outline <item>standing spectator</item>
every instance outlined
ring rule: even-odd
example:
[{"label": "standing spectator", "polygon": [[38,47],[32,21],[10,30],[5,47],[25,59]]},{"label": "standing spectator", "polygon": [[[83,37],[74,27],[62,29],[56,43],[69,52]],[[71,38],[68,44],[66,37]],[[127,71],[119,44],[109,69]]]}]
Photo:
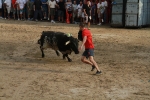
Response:
[{"label": "standing spectator", "polygon": [[25,5],[24,3],[23,14],[24,20],[26,20],[26,15],[28,15],[27,12],[27,1],[29,0],[24,0]]},{"label": "standing spectator", "polygon": [[80,20],[81,23],[82,21],[82,14],[83,10],[82,12],[83,4],[81,0],[79,5],[78,3],[77,10],[77,15]]},{"label": "standing spectator", "polygon": [[16,0],[12,0],[12,5],[13,15],[14,21],[16,18],[16,13],[17,9]]},{"label": "standing spectator", "polygon": [[5,0],[5,2],[4,2],[6,5],[8,15],[8,19],[10,19],[10,15],[11,7],[11,0]]},{"label": "standing spectator", "polygon": [[51,0],[49,1],[48,2],[49,9],[50,11],[51,19],[51,23],[55,23],[54,19],[55,13],[55,9],[56,5],[57,5],[55,0]]},{"label": "standing spectator", "polygon": [[71,0],[67,0],[66,5],[66,23],[71,23],[72,15],[72,7],[73,9],[72,4]]},{"label": "standing spectator", "polygon": [[44,19],[47,19],[48,14],[46,13],[48,13],[48,9],[47,2],[49,0],[41,0],[42,4],[42,11]]},{"label": "standing spectator", "polygon": [[107,0],[104,0],[104,8],[105,6],[104,13],[103,17],[104,16],[103,18],[105,23],[109,21],[106,20],[108,19],[107,16],[108,18],[107,9],[108,11],[107,7],[108,9],[108,4]]},{"label": "standing spectator", "polygon": [[31,2],[31,20],[35,19],[34,18],[34,12],[33,5],[35,0],[30,0]]},{"label": "standing spectator", "polygon": [[2,0],[0,0],[0,18],[2,18]]},{"label": "standing spectator", "polygon": [[85,23],[89,24],[88,25],[88,29],[90,29],[89,26],[90,28],[91,15],[91,6],[89,5],[91,5],[90,1],[87,1],[87,5],[86,3],[83,7],[84,13],[86,19]]},{"label": "standing spectator", "polygon": [[38,13],[40,16],[40,20],[42,20],[42,10],[41,12],[42,8],[42,2],[39,0],[35,0],[33,5],[34,7],[34,15],[35,21],[39,21],[37,19],[38,17]]},{"label": "standing spectator", "polygon": [[23,0],[17,0],[16,3],[18,4],[18,8],[20,15],[20,19],[19,18],[18,16],[18,20],[20,20],[21,19],[22,21],[23,15],[23,10],[25,5],[25,1]]},{"label": "standing spectator", "polygon": [[74,1],[72,7],[73,5],[73,13],[72,22],[75,23],[76,23],[75,18],[77,18],[77,5],[75,0]]},{"label": "standing spectator", "polygon": [[103,15],[105,8],[104,2],[103,2],[100,0],[99,1],[99,3],[97,5],[97,11],[99,20],[99,24],[97,25],[101,25],[101,24],[103,21]]},{"label": "standing spectator", "polygon": [[28,20],[31,20],[31,18],[33,11],[32,13],[33,7],[33,2],[30,1],[32,0],[28,0],[27,3],[27,10],[28,14],[27,17],[28,15]]},{"label": "standing spectator", "polygon": [[95,24],[96,14],[96,5],[94,1],[93,1],[91,5],[91,13],[93,24]]},{"label": "standing spectator", "polygon": [[63,23],[64,21],[64,16],[65,6],[65,2],[64,4],[63,0],[60,0],[58,3],[58,21],[60,22],[61,19],[62,21]]}]

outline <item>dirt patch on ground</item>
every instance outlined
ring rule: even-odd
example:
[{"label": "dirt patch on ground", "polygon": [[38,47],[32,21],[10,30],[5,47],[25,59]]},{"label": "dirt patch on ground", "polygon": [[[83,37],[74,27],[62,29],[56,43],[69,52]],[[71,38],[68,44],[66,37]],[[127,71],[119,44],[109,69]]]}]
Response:
[{"label": "dirt patch on ground", "polygon": [[91,31],[93,35],[93,39],[95,46],[95,59],[103,73],[97,76],[93,74],[97,71],[91,72],[91,66],[84,64],[80,61],[81,53],[76,56],[73,52],[70,56],[74,62],[67,62],[67,60],[63,60],[62,56],[58,57],[53,50],[49,49],[45,51],[45,58],[41,58],[41,53],[37,41],[40,36],[42,31],[50,30],[53,31],[59,31],[63,32],[70,33],[75,37],[77,37],[78,25],[58,23],[54,24],[47,22],[41,22],[4,20],[0,20],[0,100],[74,100],[72,99],[79,100],[138,100],[150,100],[150,28],[134,29],[125,29],[111,28],[108,26],[97,26],[95,25],[91,26]]}]

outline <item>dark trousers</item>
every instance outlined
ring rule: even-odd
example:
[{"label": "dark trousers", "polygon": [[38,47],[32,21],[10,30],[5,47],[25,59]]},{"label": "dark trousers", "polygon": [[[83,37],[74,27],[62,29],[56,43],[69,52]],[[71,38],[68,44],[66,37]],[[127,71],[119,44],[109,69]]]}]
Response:
[{"label": "dark trousers", "polygon": [[34,14],[34,18],[37,19],[38,17],[38,13],[40,17],[41,20],[42,18],[42,11],[40,10],[35,10]]}]

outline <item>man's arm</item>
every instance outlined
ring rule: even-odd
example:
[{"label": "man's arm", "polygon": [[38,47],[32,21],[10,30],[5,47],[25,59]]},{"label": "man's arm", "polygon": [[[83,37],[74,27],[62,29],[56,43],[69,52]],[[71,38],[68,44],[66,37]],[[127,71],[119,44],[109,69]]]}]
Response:
[{"label": "man's arm", "polygon": [[85,43],[87,39],[87,36],[84,36],[83,39],[81,46],[79,49],[80,52],[82,50]]}]

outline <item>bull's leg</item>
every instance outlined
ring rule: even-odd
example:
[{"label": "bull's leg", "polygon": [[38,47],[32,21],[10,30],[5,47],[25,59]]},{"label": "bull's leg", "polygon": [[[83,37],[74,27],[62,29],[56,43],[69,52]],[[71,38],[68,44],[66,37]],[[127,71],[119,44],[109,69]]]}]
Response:
[{"label": "bull's leg", "polygon": [[66,54],[62,56],[65,57],[63,56],[67,57],[68,62],[72,62],[72,61],[68,56],[68,54]]},{"label": "bull's leg", "polygon": [[44,52],[42,47],[40,47],[40,49],[42,53],[42,58],[44,58],[45,57]]},{"label": "bull's leg", "polygon": [[59,52],[56,50],[55,51],[58,57],[59,56],[60,56]]},{"label": "bull's leg", "polygon": [[67,54],[63,54],[63,58],[65,61],[66,57],[65,55]]}]

